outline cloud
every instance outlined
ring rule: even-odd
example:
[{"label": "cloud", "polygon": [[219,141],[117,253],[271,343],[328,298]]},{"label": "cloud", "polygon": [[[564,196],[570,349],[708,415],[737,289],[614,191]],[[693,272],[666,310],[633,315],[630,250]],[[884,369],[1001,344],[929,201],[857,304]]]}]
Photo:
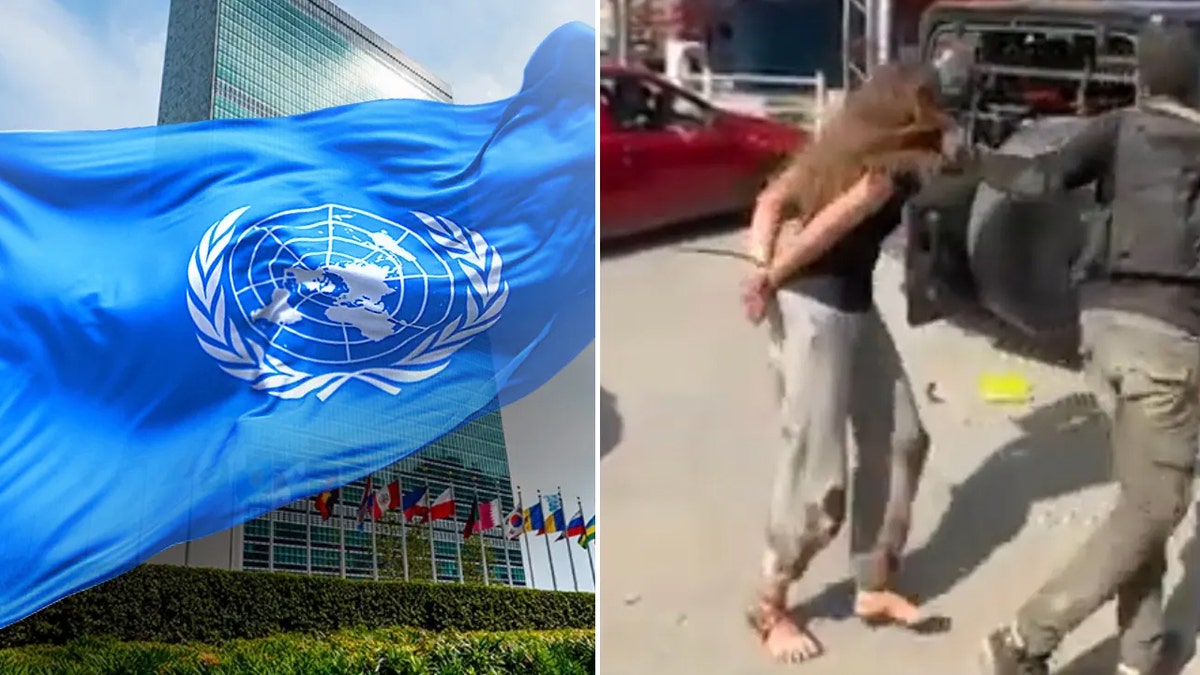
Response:
[{"label": "cloud", "polygon": [[[131,19],[116,32],[88,17],[69,10],[58,0],[5,0],[4,20],[0,22],[0,129],[75,129],[138,126],[155,124],[167,14],[147,7],[142,12],[125,14]],[[116,2],[112,8],[129,3]]]},{"label": "cloud", "polygon": [[[4,19],[0,24],[0,129],[92,129],[150,125],[156,122],[167,21],[167,0],[4,0]],[[520,85],[524,65],[538,43],[553,29],[569,21],[583,21],[595,26],[595,3],[591,0],[413,0],[385,4],[376,0],[343,0],[337,3],[451,85],[458,103],[477,103],[512,95]]]},{"label": "cloud", "polygon": [[551,31],[565,23],[579,21],[595,26],[596,2],[592,0],[448,0],[395,3],[381,3],[376,0],[342,0],[339,4],[402,50],[452,85],[455,101],[459,103],[479,103],[509,96],[519,88],[524,66],[536,47]]}]

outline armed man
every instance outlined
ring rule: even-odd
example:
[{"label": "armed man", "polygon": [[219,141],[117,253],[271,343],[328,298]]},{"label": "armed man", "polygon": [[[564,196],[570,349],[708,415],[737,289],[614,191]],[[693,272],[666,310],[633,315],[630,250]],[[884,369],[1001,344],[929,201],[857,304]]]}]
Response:
[{"label": "armed man", "polygon": [[1011,195],[1037,197],[1060,193],[1095,183],[1105,217],[1088,224],[1088,242],[1079,261],[1082,347],[1086,372],[1101,408],[1109,416],[1114,470],[1120,493],[1112,512],[1068,563],[1024,604],[1013,623],[990,634],[983,645],[987,675],[1039,675],[1049,672],[1047,661],[1066,635],[1111,599],[1116,597],[1120,662],[1113,671],[1123,675],[1150,675],[1167,659],[1162,584],[1166,569],[1166,543],[1190,505],[1200,423],[1200,113],[1200,62],[1195,35],[1184,27],[1154,22],[1138,38],[1139,95],[1137,105],[1099,115],[1059,149],[1030,159],[994,154],[979,158],[984,182]]}]

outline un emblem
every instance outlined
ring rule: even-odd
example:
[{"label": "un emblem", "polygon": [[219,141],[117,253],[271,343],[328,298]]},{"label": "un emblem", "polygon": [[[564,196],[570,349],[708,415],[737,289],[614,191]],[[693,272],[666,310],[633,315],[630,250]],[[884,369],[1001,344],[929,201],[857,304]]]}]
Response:
[{"label": "un emblem", "polygon": [[500,319],[508,294],[499,254],[480,235],[444,218],[417,212],[406,214],[410,226],[346,206],[330,204],[278,213],[238,231],[237,223],[249,206],[231,212],[206,231],[189,261],[188,305],[200,345],[224,371],[271,395],[293,400],[313,393],[323,401],[348,381],[357,380],[395,395],[403,384],[428,379],[447,367],[453,354]]}]

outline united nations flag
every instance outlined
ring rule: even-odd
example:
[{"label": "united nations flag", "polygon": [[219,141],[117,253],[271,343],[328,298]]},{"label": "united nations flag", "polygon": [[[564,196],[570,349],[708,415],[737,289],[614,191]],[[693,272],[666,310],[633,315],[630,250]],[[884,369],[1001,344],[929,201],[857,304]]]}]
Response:
[{"label": "united nations flag", "polygon": [[572,23],[551,34],[531,57],[521,90],[506,100],[470,107],[409,100],[377,101],[282,119],[243,120],[97,132],[0,134],[0,426],[0,504],[0,626],[12,623],[63,597],[114,577],[170,546],[224,530],[293,501],[374,473],[484,413],[518,399],[547,381],[595,338],[595,39],[591,28]]}]

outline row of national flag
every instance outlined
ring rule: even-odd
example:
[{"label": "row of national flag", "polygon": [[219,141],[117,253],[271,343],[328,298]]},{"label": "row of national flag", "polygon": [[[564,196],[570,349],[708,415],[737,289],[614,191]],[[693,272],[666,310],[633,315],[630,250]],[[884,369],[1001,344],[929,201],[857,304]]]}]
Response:
[{"label": "row of national flag", "polygon": [[[559,494],[549,494],[529,508],[523,508],[519,500],[516,508],[504,519],[501,515],[501,499],[474,502],[462,532],[464,541],[475,534],[480,534],[504,525],[506,538],[514,540],[527,533],[538,535],[559,534],[556,540],[577,539],[580,546],[586,549],[596,538],[596,520],[594,515],[587,521],[581,506],[568,521]],[[378,523],[387,511],[400,511],[408,524],[425,524],[456,517],[457,503],[453,486],[446,488],[430,503],[428,485],[403,492],[399,479],[380,487],[375,487],[373,477],[368,477],[357,511],[356,521],[360,530],[368,516]],[[341,497],[339,488],[317,494],[312,500],[323,521],[328,521]]]},{"label": "row of national flag", "polygon": [[[452,487],[445,488],[430,504],[428,487],[423,486],[406,492],[402,491],[400,481],[394,481],[376,489],[373,477],[368,477],[357,511],[356,520],[360,528],[369,515],[375,521],[381,520],[386,512],[396,510],[401,511],[406,521],[411,524],[436,521],[451,518],[455,515],[457,504]],[[324,522],[333,515],[335,505],[341,501],[341,489],[336,488],[318,494],[313,498],[314,506]]]},{"label": "row of national flag", "polygon": [[559,533],[556,541],[577,537],[578,544],[585,549],[596,539],[596,519],[594,515],[585,522],[583,510],[581,506],[570,519],[566,519],[561,498],[556,494],[549,494],[530,507],[525,509],[520,502],[506,519],[505,536],[509,539],[517,539],[524,534],[531,533],[537,536]]}]

